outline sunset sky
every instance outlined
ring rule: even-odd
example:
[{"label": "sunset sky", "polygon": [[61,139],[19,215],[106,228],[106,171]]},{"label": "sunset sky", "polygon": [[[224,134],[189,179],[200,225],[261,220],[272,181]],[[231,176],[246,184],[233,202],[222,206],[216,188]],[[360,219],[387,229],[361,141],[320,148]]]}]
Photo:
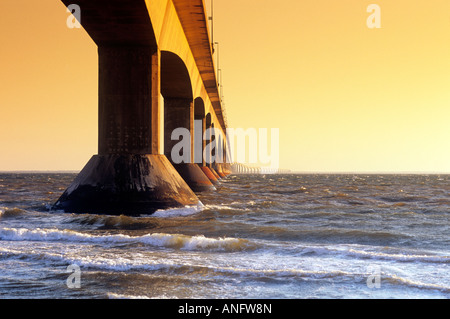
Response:
[{"label": "sunset sky", "polygon": [[[229,126],[236,128],[280,128],[280,167],[303,172],[450,172],[450,0],[370,0],[214,0],[215,41],[219,42],[220,66],[223,71],[224,94]],[[97,47],[83,29],[69,29],[66,25],[68,13],[60,0],[0,0],[0,170],[80,170],[97,151]],[[368,16],[367,7],[374,2],[381,8],[381,28],[369,29],[366,23]],[[211,0],[205,0],[208,8]]]}]

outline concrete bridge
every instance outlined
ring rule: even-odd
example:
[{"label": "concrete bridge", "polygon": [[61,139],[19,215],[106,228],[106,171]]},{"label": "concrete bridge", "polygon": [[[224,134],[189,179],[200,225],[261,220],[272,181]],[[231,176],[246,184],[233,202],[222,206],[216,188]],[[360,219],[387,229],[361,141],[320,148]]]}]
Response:
[{"label": "concrete bridge", "polygon": [[239,174],[237,175],[246,174],[261,174],[262,170],[261,168],[257,167],[253,167],[240,163],[233,163],[231,166],[231,170],[233,174]]},{"label": "concrete bridge", "polygon": [[[226,121],[219,91],[205,8],[203,0],[76,0],[81,10],[81,24],[98,47],[99,85],[98,113],[99,117],[98,154],[94,155],[56,203],[55,208],[77,213],[133,214],[150,213],[160,209],[199,204],[199,200],[195,192],[215,190],[221,179],[231,174],[231,165],[219,163],[225,162],[227,150],[225,141]],[[185,128],[190,134],[189,163],[176,163],[172,160],[171,153],[178,140],[172,140],[172,132],[177,128]],[[201,155],[208,141],[216,147],[208,159]],[[203,136],[208,128],[215,128],[216,135],[199,141],[195,136]],[[74,0],[61,0],[68,7]],[[223,160],[212,160],[219,153]]]},{"label": "concrete bridge", "polygon": [[250,174],[251,175],[260,174],[264,175],[265,174],[289,174],[293,173],[290,170],[284,169],[265,167],[255,167],[240,163],[232,163],[231,166],[231,173],[237,175],[246,175]]}]

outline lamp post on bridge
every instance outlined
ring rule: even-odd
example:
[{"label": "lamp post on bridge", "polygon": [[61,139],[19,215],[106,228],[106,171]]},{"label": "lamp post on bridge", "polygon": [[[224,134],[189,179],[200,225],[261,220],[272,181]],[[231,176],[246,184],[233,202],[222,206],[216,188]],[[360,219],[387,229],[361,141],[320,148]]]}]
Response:
[{"label": "lamp post on bridge", "polygon": [[[217,45],[217,75],[219,75],[220,67],[220,61],[219,59],[220,57],[219,52],[220,54],[220,49],[219,42],[214,42],[214,45]],[[221,82],[217,83],[220,84],[220,83]],[[214,51],[215,53],[215,50]]]},{"label": "lamp post on bridge", "polygon": [[211,14],[208,18],[211,22],[211,37],[212,53],[214,54],[215,49],[214,48],[214,14],[214,4],[213,6],[214,1],[212,0],[211,1]]}]

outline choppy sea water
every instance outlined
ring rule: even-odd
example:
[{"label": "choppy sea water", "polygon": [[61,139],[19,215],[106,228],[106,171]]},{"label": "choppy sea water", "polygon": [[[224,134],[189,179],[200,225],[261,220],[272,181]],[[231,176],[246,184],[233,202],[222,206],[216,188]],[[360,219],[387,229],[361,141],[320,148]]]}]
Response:
[{"label": "choppy sea water", "polygon": [[[300,298],[450,298],[450,175],[236,175],[224,180],[216,192],[198,194],[204,206],[161,211],[153,215],[134,217],[121,216],[77,215],[51,210],[51,206],[75,178],[76,174],[40,173],[2,173],[0,177],[0,298],[209,298],[289,299]],[[72,275],[77,275],[79,288],[70,287]]]}]

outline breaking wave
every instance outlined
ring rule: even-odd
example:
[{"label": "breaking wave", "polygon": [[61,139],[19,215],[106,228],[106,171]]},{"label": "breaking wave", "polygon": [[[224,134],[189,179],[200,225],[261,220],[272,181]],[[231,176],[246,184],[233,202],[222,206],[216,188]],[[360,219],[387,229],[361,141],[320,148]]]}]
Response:
[{"label": "breaking wave", "polygon": [[131,236],[119,234],[105,235],[93,235],[69,230],[47,229],[36,229],[32,230],[23,228],[2,228],[0,231],[0,240],[11,241],[36,241],[53,242],[55,241],[100,244],[129,244],[138,243],[151,246],[187,250],[231,251],[239,251],[253,249],[257,246],[247,240],[235,238],[208,238],[202,235],[198,236],[191,236],[179,234],[154,233],[141,236]]},{"label": "breaking wave", "polygon": [[181,208],[168,209],[164,210],[159,210],[155,212],[152,216],[153,217],[167,218],[170,217],[180,217],[187,216],[199,213],[205,209],[205,207],[201,202],[199,205],[195,206],[188,206]]},{"label": "breaking wave", "polygon": [[5,218],[10,217],[14,217],[22,215],[26,213],[26,211],[22,209],[16,208],[7,208],[1,207],[0,210],[0,218],[3,217]]}]

